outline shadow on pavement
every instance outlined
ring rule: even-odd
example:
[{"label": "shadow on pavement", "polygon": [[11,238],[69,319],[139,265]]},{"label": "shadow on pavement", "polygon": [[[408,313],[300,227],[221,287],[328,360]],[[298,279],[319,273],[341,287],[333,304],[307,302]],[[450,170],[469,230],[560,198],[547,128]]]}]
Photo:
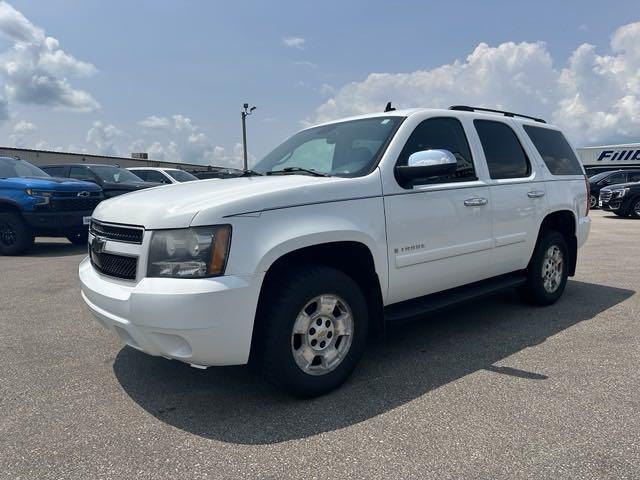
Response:
[{"label": "shadow on pavement", "polygon": [[632,296],[634,291],[570,280],[563,299],[554,306],[539,309],[521,304],[514,292],[506,292],[417,322],[392,329],[385,338],[370,344],[364,359],[350,380],[339,389],[325,396],[311,400],[297,400],[281,394],[245,367],[211,368],[203,372],[180,363],[148,356],[128,347],[123,348],[116,357],[113,368],[118,381],[134,401],[157,418],[180,429],[208,438],[240,444],[268,444],[306,437],[346,427],[367,420],[411,401],[432,390],[482,369],[517,377],[523,381],[543,381],[548,377],[542,373],[492,365],[525,348],[537,345],[549,337],[595,316]]}]

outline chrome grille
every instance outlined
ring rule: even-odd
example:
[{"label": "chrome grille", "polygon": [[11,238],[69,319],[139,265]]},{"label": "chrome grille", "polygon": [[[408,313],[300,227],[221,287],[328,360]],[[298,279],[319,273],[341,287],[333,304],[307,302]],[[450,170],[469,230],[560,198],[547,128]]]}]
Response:
[{"label": "chrome grille", "polygon": [[610,190],[601,190],[600,193],[600,201],[605,202],[605,203],[610,201],[612,196],[612,191]]},{"label": "chrome grille", "polygon": [[92,219],[90,226],[90,232],[95,236],[97,236],[107,240],[112,240],[118,242],[142,244],[144,229],[141,227],[123,227],[103,224]]},{"label": "chrome grille", "polygon": [[132,257],[94,251],[92,248],[90,254],[91,263],[96,270],[101,273],[108,276],[129,280],[135,280],[137,272],[137,257]]}]

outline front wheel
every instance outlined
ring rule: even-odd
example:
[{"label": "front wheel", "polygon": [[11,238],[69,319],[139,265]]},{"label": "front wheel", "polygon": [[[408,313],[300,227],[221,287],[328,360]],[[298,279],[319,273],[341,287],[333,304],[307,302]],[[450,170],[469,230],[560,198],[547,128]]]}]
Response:
[{"label": "front wheel", "polygon": [[263,296],[255,332],[254,346],[257,350],[256,360],[268,379],[277,386],[298,397],[312,397],[324,394],[338,387],[349,377],[363,354],[366,343],[368,327],[368,312],[364,295],[351,277],[336,269],[322,266],[313,266],[285,272],[278,281],[266,286],[267,290]]},{"label": "front wheel", "polygon": [[598,206],[598,200],[596,196],[592,194],[591,194],[589,199],[590,209],[596,209]]},{"label": "front wheel", "polygon": [[531,303],[538,305],[549,305],[555,303],[562,295],[567,282],[569,257],[567,245],[563,235],[553,230],[549,230],[543,233],[535,249],[527,270],[526,284],[520,290],[524,298]]},{"label": "front wheel", "polygon": [[8,256],[19,255],[27,251],[34,244],[34,237],[32,232],[28,226],[24,221],[19,214],[10,212],[0,213],[0,255],[6,255]]}]

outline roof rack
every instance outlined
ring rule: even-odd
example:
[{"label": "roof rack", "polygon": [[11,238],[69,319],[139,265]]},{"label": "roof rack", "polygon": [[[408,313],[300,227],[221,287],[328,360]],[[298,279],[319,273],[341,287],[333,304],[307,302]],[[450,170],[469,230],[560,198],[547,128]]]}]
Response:
[{"label": "roof rack", "polygon": [[470,112],[478,111],[483,112],[488,112],[501,114],[508,117],[519,117],[529,119],[537,122],[544,123],[548,123],[543,119],[517,113],[500,110],[477,107],[462,105],[449,106],[449,110],[465,111]]}]

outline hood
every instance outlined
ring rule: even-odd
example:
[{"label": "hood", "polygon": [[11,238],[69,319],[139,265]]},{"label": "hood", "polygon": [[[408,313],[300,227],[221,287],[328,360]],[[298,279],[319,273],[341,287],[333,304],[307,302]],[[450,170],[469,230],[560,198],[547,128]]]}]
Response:
[{"label": "hood", "polygon": [[136,192],[102,202],[93,213],[95,218],[102,221],[143,226],[148,229],[173,228],[185,228],[191,225],[210,225],[221,222],[225,217],[250,213],[255,214],[262,211],[312,203],[342,200],[358,197],[378,196],[382,193],[378,169],[372,175],[359,178],[319,177],[300,175],[263,176],[206,180],[168,185],[158,188]]},{"label": "hood", "polygon": [[100,187],[94,183],[81,181],[67,178],[47,177],[11,177],[3,180],[11,187],[24,189],[29,188],[36,190],[52,191],[59,192],[101,191]]}]

